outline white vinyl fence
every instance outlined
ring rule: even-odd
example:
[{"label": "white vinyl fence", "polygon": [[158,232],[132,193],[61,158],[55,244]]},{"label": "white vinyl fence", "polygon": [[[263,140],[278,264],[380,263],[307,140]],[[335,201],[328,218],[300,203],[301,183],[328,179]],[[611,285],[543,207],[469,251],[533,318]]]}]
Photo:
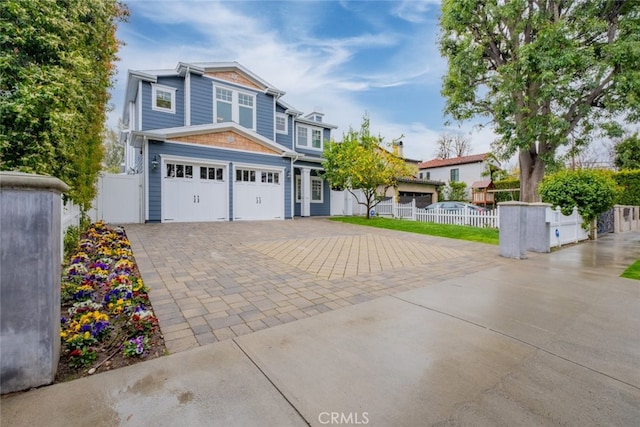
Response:
[{"label": "white vinyl fence", "polygon": [[[100,220],[110,223],[141,223],[141,197],[142,175],[127,175],[101,174],[97,185],[98,193],[92,203],[92,208],[86,213],[92,222]],[[62,207],[62,232],[64,233],[69,226],[79,226],[81,217],[80,207],[68,201]]]},{"label": "white vinyl fence", "polygon": [[67,203],[62,203],[62,225],[61,229],[63,233],[66,231],[69,226],[79,226],[81,214],[80,208],[71,201],[67,201]]},{"label": "white vinyl fence", "polygon": [[[376,215],[417,221],[456,225],[463,225],[484,228],[499,228],[499,208],[483,212],[478,212],[467,209],[453,212],[440,209],[428,210],[416,208],[415,202],[402,204],[396,203],[392,198],[381,202],[374,208]],[[588,232],[584,230],[582,226],[583,220],[575,207],[571,215],[567,216],[563,215],[559,207],[547,209],[546,221],[549,225],[550,240],[551,248],[588,239]]]},{"label": "white vinyl fence", "polygon": [[478,212],[467,209],[460,211],[450,211],[441,209],[429,210],[429,211],[415,207],[415,200],[410,203],[396,203],[392,198],[381,202],[374,209],[378,215],[424,222],[430,222],[444,224],[463,225],[486,228],[498,228],[499,224],[499,213],[498,209],[482,212]]},{"label": "white vinyl fence", "polygon": [[550,226],[550,243],[551,247],[558,247],[570,243],[575,243],[588,239],[588,232],[582,227],[583,219],[578,212],[575,206],[573,212],[568,216],[563,215],[559,207],[554,209],[548,207],[546,215],[546,221]]}]

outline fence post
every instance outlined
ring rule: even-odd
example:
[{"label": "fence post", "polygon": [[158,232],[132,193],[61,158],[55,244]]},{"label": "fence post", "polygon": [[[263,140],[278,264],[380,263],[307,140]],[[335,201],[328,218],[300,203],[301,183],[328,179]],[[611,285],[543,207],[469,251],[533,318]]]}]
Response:
[{"label": "fence post", "polygon": [[415,221],[416,221],[416,213],[417,215],[416,208],[416,201],[414,197],[412,200],[412,220]]},{"label": "fence post", "polygon": [[16,172],[0,172],[0,283],[2,294],[0,302],[0,342],[0,389],[3,394],[51,383],[55,379],[60,354],[60,325],[61,241],[60,237],[62,222],[61,193],[68,191],[68,186],[57,178]]},{"label": "fence post", "polygon": [[[574,243],[578,243],[579,233],[579,227],[582,227],[582,225],[578,220],[578,211],[577,206],[574,206],[572,211],[572,215],[571,217],[572,219],[575,223],[574,234]],[[589,224],[589,227],[591,227],[591,224]]]},{"label": "fence post", "polygon": [[526,247],[529,251],[545,253],[550,252],[550,225],[546,217],[547,208],[552,205],[545,203],[531,203],[522,208],[527,209],[526,218]]},{"label": "fence post", "polygon": [[500,202],[501,208],[499,234],[499,255],[503,257],[521,259],[527,258],[526,253],[526,237],[527,233],[526,220],[527,220],[525,208],[527,204],[522,202]]}]

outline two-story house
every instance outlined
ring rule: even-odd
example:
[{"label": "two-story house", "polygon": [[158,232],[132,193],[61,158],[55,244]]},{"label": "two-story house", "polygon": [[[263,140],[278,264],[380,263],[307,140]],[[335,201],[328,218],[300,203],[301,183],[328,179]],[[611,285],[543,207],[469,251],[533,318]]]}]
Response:
[{"label": "two-story house", "polygon": [[435,159],[420,163],[418,166],[418,179],[441,181],[447,183],[451,181],[456,182],[465,182],[467,187],[467,194],[469,198],[471,188],[474,182],[484,179],[482,175],[486,168],[487,156],[488,153],[470,155],[445,159]]},{"label": "two-story house", "polygon": [[330,188],[320,177],[323,147],[335,126],[323,122],[323,114],[318,112],[305,115],[282,100],[284,93],[236,62],[188,63],[180,62],[174,70],[128,71],[123,121],[126,128],[123,135],[127,146],[125,160],[127,173],[143,174],[143,215],[145,222],[166,222],[286,219],[295,216],[330,215]]}]

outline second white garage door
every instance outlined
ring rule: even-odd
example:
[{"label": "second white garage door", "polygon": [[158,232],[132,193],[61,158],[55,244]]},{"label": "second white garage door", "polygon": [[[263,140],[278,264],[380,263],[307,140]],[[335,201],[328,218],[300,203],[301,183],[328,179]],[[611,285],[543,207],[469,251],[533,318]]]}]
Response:
[{"label": "second white garage door", "polygon": [[233,213],[234,220],[253,220],[284,219],[284,183],[282,170],[270,170],[257,168],[241,167],[236,167],[234,175],[233,204]]}]

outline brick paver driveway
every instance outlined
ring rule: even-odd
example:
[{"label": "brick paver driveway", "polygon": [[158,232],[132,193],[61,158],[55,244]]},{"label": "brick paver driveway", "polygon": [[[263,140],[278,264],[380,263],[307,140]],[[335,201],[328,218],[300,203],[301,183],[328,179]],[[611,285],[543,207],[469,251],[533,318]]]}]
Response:
[{"label": "brick paver driveway", "polygon": [[229,338],[398,292],[423,286],[456,276],[461,276],[494,266],[500,261],[497,246],[453,240],[333,222],[323,218],[305,218],[286,221],[196,223],[129,225],[125,227],[144,281],[151,289],[149,296],[157,316],[169,351],[175,352]]}]

